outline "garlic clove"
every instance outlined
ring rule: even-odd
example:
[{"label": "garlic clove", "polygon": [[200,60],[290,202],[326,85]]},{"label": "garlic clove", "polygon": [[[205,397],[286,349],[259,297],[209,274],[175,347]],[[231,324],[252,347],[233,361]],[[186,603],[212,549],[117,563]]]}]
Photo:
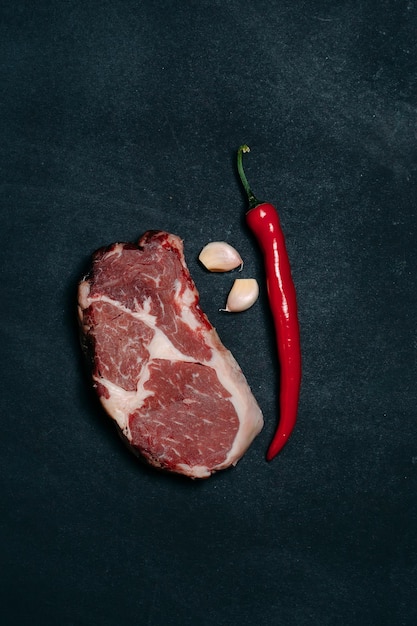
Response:
[{"label": "garlic clove", "polygon": [[256,279],[250,278],[248,279],[237,279],[235,280],[227,299],[226,308],[220,310],[228,312],[240,312],[249,309],[256,301],[259,295],[259,287]]},{"label": "garlic clove", "polygon": [[241,270],[243,266],[243,261],[238,252],[232,246],[225,242],[221,241],[222,242],[209,242],[202,250],[198,258],[203,265],[211,272],[225,272],[230,271],[240,266]]}]

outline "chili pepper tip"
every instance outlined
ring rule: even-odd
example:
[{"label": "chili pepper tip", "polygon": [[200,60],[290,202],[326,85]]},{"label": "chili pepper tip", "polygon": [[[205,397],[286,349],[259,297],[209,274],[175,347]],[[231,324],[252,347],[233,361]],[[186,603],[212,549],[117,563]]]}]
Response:
[{"label": "chili pepper tip", "polygon": [[273,460],[278,454],[285,445],[287,440],[288,439],[284,438],[278,443],[276,443],[272,442],[267,451],[266,456],[266,460],[269,462]]}]

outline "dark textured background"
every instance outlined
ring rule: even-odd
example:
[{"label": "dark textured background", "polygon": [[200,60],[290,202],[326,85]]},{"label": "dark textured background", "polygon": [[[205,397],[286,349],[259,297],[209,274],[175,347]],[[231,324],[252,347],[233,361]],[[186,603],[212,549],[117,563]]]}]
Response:
[{"label": "dark textured background", "polygon": [[[315,625],[413,625],[417,623],[416,219],[417,135],[417,3],[413,1],[176,1],[161,0],[41,1],[3,0],[0,11],[1,236],[1,507],[1,624],[190,626]],[[82,362],[75,327],[75,289],[94,249],[117,240],[136,240],[146,229],[165,228],[181,236],[204,309],[241,365],[265,414],[266,426],[238,467],[201,483],[177,479],[148,471],[126,450],[94,400]],[[297,428],[283,452],[270,464],[263,459],[277,419],[277,364],[259,251],[244,223],[245,202],[235,172],[235,150],[245,141],[253,148],[245,163],[255,193],[279,207],[297,286],[303,347],[304,375]],[[262,286],[262,297],[253,309],[237,317],[218,313],[234,276],[205,274],[195,259],[204,243],[222,238],[238,248],[245,260],[244,276],[257,276]]]}]

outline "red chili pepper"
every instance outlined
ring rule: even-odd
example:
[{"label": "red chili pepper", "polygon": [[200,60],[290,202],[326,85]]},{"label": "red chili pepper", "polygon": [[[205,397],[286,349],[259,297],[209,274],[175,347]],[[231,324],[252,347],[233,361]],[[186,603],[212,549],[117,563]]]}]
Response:
[{"label": "red chili pepper", "polygon": [[291,270],[283,233],[278,214],[274,206],[257,200],[250,188],[243,169],[242,154],[250,151],[248,146],[244,145],[239,148],[237,160],[239,175],[248,197],[249,209],[246,215],[247,224],[255,235],[264,255],[267,290],[275,328],[280,370],[280,417],[277,429],[268,449],[266,457],[268,461],[272,460],[285,445],[296,423],[301,379],[301,360],[300,337],[297,309],[296,293],[291,274]]}]

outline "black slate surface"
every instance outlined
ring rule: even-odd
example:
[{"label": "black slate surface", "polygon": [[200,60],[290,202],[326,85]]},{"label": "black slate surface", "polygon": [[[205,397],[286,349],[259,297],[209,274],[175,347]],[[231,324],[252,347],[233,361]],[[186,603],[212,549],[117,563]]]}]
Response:
[{"label": "black slate surface", "polygon": [[[417,623],[416,220],[417,132],[417,4],[413,1],[200,1],[2,1],[0,10],[1,108],[1,400],[1,623],[7,625],[240,625],[411,625]],[[124,447],[91,392],[79,349],[75,320],[75,289],[95,248],[117,241],[135,240],[147,229],[161,228],[181,235],[204,309],[241,365],[264,412],[266,426],[238,467],[202,482],[175,479],[144,468]],[[271,464],[263,459],[277,421],[277,360],[259,249],[244,223],[245,201],[235,171],[235,150],[244,141],[253,148],[245,165],[255,193],[279,207],[298,293],[304,366],[298,425],[289,443]],[[238,248],[245,260],[244,275],[259,278],[262,298],[251,310],[237,317],[218,313],[235,275],[207,275],[196,262],[203,244],[222,238]]]}]

